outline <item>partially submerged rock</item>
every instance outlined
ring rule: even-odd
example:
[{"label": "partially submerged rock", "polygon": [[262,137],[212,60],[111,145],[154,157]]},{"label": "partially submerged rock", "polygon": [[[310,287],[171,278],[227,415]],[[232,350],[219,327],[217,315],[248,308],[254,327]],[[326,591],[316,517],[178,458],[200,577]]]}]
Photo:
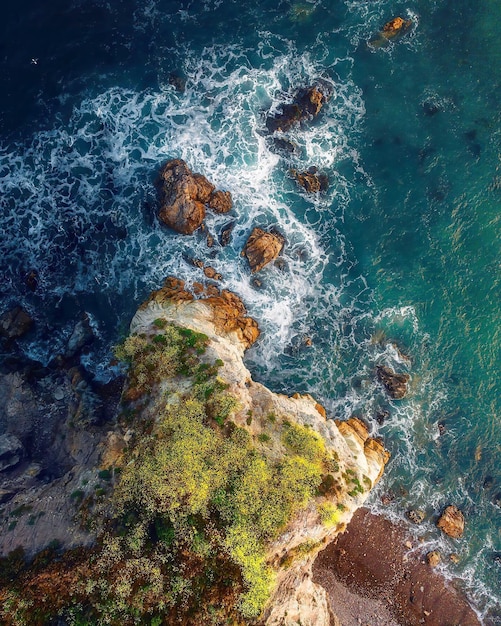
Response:
[{"label": "partially submerged rock", "polygon": [[370,45],[374,47],[384,47],[392,40],[397,39],[409,31],[412,25],[412,20],[407,20],[399,16],[397,16],[386,23],[378,34],[369,41]]},{"label": "partially submerged rock", "polygon": [[459,538],[463,536],[465,522],[463,513],[454,505],[448,505],[445,509],[437,521],[437,525],[439,529],[452,538]]},{"label": "partially submerged rock", "polygon": [[295,178],[300,186],[310,193],[314,193],[324,191],[328,188],[328,179],[326,174],[318,173],[316,166],[311,168],[304,172],[299,172],[294,169],[290,170],[291,175]]},{"label": "partially submerged rock", "polygon": [[266,126],[270,132],[285,132],[291,129],[295,125],[305,120],[315,118],[320,112],[324,104],[328,101],[330,94],[327,84],[300,89],[296,94],[291,103],[283,104],[280,111],[276,115],[268,117],[266,121]]},{"label": "partially submerged rock", "polygon": [[421,524],[424,520],[426,516],[425,512],[419,509],[411,509],[406,512],[406,516],[412,523],[417,524]]},{"label": "partially submerged rock", "polygon": [[228,212],[232,206],[231,194],[228,192],[216,191],[215,186],[202,175],[197,173],[192,173],[185,162],[179,158],[165,164],[161,170],[159,184],[160,210],[158,216],[162,222],[177,232],[184,234],[191,234],[201,226],[205,218],[207,206],[220,213]]},{"label": "partially submerged rock", "polygon": [[68,340],[65,353],[66,358],[70,358],[76,355],[86,346],[94,340],[94,333],[90,323],[89,317],[87,313],[84,313],[81,320],[78,321],[73,330],[73,331]]},{"label": "partially submerged rock", "polygon": [[441,556],[439,551],[435,550],[431,551],[426,554],[426,563],[432,567],[436,567],[441,561]]},{"label": "partially submerged rock", "polygon": [[260,270],[276,258],[282,250],[284,245],[284,238],[276,233],[264,231],[262,228],[255,227],[252,232],[247,241],[242,252],[243,256],[247,257],[252,273],[256,272]]},{"label": "partially submerged rock", "polygon": [[27,333],[32,327],[34,323],[32,318],[22,307],[17,306],[12,309],[5,312],[0,316],[0,335],[1,335],[8,339],[16,339],[21,337]]},{"label": "partially submerged rock", "polygon": [[392,398],[397,399],[403,399],[407,393],[407,384],[410,379],[410,375],[395,372],[386,366],[377,366],[377,375],[378,379]]}]

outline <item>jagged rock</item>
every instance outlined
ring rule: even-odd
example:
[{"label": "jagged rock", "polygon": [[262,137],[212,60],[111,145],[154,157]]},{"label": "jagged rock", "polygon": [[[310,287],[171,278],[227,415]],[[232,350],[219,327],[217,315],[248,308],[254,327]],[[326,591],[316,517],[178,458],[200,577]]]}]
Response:
[{"label": "jagged rock", "polygon": [[409,520],[415,524],[421,524],[424,520],[426,516],[425,512],[421,510],[417,509],[411,509],[406,512],[406,516]]},{"label": "jagged rock", "polygon": [[31,290],[29,291],[35,292],[38,286],[38,272],[35,270],[31,270],[25,275],[24,279],[26,286]]},{"label": "jagged rock", "polygon": [[290,140],[284,137],[273,137],[271,142],[270,148],[273,152],[278,153],[285,156],[294,155],[299,153],[299,148],[297,144]]},{"label": "jagged rock", "polygon": [[310,193],[314,193],[324,191],[328,188],[328,179],[326,175],[317,173],[317,168],[313,167],[307,171],[301,173],[294,169],[290,170],[291,175],[295,178],[300,186]]},{"label": "jagged rock", "polygon": [[284,238],[277,234],[265,231],[255,226],[244,247],[242,254],[247,257],[252,273],[259,271],[278,256],[282,250],[284,245]]},{"label": "jagged rock", "polygon": [[213,280],[220,280],[222,279],[222,275],[216,271],[213,267],[209,266],[206,266],[203,271],[206,277]]},{"label": "jagged rock", "polygon": [[94,334],[90,322],[88,315],[85,313],[80,321],[76,325],[71,335],[68,340],[65,355],[67,358],[71,358],[81,351],[83,347],[84,347],[92,342],[94,338]]},{"label": "jagged rock", "polygon": [[21,460],[24,450],[21,441],[15,436],[11,434],[5,434],[0,436],[0,471],[5,471],[17,465]]},{"label": "jagged rock", "polygon": [[441,561],[441,557],[440,553],[436,550],[432,551],[431,551],[426,554],[426,562],[432,567],[436,567]]},{"label": "jagged rock", "polygon": [[169,76],[169,84],[173,86],[179,93],[184,93],[186,86],[186,79],[182,76],[176,72],[172,72]]},{"label": "jagged rock", "polygon": [[268,117],[266,121],[266,126],[270,132],[285,132],[298,123],[304,120],[316,117],[319,113],[323,106],[328,100],[330,95],[325,84],[321,87],[314,86],[301,89],[296,93],[292,103],[282,105],[281,111],[272,117]]},{"label": "jagged rock", "polygon": [[227,191],[214,191],[209,198],[208,202],[208,206],[215,212],[219,214],[227,213],[232,209],[233,205],[231,193]]},{"label": "jagged rock", "polygon": [[226,246],[230,243],[231,238],[231,234],[235,225],[235,222],[230,222],[221,229],[220,235],[219,239],[221,246],[225,247]]},{"label": "jagged rock", "polygon": [[34,322],[30,315],[19,306],[17,306],[12,309],[3,313],[0,317],[0,334],[8,339],[16,339],[26,334],[32,327]]},{"label": "jagged rock", "polygon": [[183,160],[175,159],[165,164],[161,170],[159,183],[160,209],[158,216],[161,221],[171,228],[182,234],[191,234],[202,225],[206,212],[206,205],[211,207],[218,212],[226,212],[232,205],[230,192],[215,191],[215,186],[206,179],[202,174],[192,173]]},{"label": "jagged rock", "polygon": [[391,397],[395,399],[402,399],[407,394],[407,384],[410,378],[409,374],[402,374],[396,373],[386,366],[377,366],[377,377]]},{"label": "jagged rock", "polygon": [[391,39],[396,39],[408,32],[412,25],[412,21],[398,16],[387,22],[378,34],[369,41],[370,45],[377,48],[387,46]]},{"label": "jagged rock", "polygon": [[462,537],[464,530],[465,521],[462,512],[454,505],[448,505],[439,518],[437,524],[438,528],[451,537],[456,538]]}]

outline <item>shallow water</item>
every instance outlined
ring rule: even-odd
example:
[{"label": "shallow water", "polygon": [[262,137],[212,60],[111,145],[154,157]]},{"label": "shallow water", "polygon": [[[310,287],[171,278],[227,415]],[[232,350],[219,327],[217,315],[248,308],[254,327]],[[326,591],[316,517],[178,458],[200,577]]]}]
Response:
[{"label": "shallow water", "polygon": [[[21,343],[25,352],[46,362],[61,349],[81,310],[91,314],[100,338],[85,363],[99,377],[106,377],[111,345],[124,333],[137,304],[170,273],[194,282],[202,275],[184,260],[188,255],[204,259],[224,275],[223,285],[239,293],[264,332],[247,357],[254,376],[278,390],[312,391],[334,417],[363,416],[393,453],[386,475],[371,499],[373,508],[381,508],[380,496],[391,491],[397,497],[384,511],[398,518],[409,507],[425,508],[431,517],[420,530],[430,544],[461,555],[459,565],[446,564],[446,573],[462,576],[470,596],[491,623],[499,623],[501,569],[491,556],[501,550],[501,472],[499,201],[501,197],[499,83],[501,9],[492,3],[437,0],[406,3],[361,0],[302,2],[164,1],[74,2],[26,3],[20,16],[12,4],[3,10],[0,106],[1,308],[20,302],[35,316],[38,332]],[[207,217],[208,230],[216,235],[232,219],[237,220],[229,247],[208,249],[202,234],[184,238],[163,228],[156,222],[154,181],[160,165],[170,158],[180,158],[234,196],[233,215]],[[334,95],[317,120],[289,133],[299,147],[298,155],[283,157],[272,151],[264,119],[297,89],[321,77],[331,86]],[[287,237],[284,268],[266,267],[256,290],[240,251],[254,224],[278,227]],[[449,501],[458,504],[468,517],[465,538],[459,542],[440,537],[432,518]],[[374,379],[375,365],[384,363],[412,375],[407,399],[391,402]],[[306,196],[289,176],[289,168],[305,169],[313,164],[330,176],[330,190],[320,197]],[[401,13],[415,24],[408,36],[377,51],[366,43],[388,19]],[[36,268],[41,286],[34,295],[24,285],[24,273]],[[187,81],[184,93],[169,82],[173,72]],[[374,417],[385,409],[391,414],[380,426]],[[303,337],[312,337],[313,345],[306,348]]]}]

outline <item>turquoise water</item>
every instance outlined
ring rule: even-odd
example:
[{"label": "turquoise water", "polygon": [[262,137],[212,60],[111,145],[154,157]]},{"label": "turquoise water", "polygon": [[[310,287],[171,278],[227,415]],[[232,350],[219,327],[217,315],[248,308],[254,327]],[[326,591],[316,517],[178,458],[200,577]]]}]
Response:
[{"label": "turquoise water", "polygon": [[[304,2],[159,1],[110,3],[74,1],[43,7],[28,1],[21,17],[6,6],[2,27],[3,76],[0,153],[1,254],[0,295],[2,309],[19,301],[36,317],[38,332],[21,343],[27,354],[48,361],[63,345],[82,309],[90,313],[100,339],[84,363],[100,378],[108,375],[109,346],[124,332],[137,304],[170,273],[194,281],[202,275],[184,260],[187,255],[205,259],[224,275],[223,285],[240,293],[264,334],[247,356],[253,375],[277,390],[312,391],[334,417],[362,416],[393,454],[384,479],[370,500],[373,508],[399,519],[409,507],[425,508],[430,517],[419,530],[427,545],[443,550],[445,574],[459,576],[487,624],[501,624],[501,566],[492,558],[501,548],[501,457],[499,204],[501,200],[500,139],[501,8],[493,2],[359,0]],[[207,249],[202,236],[180,237],[160,227],[155,218],[154,176],[165,159],[181,158],[234,196],[236,224],[230,247]],[[286,159],[273,152],[265,130],[265,117],[295,91],[318,78],[329,82],[334,95],[317,120],[289,133],[301,150]],[[285,267],[264,269],[261,289],[254,288],[240,250],[254,224],[278,226],[286,236]],[[411,374],[410,394],[403,401],[390,401],[374,379],[375,366],[383,363]],[[432,518],[449,501],[461,507],[467,518],[466,536],[459,542],[439,536]],[[383,49],[368,48],[367,40],[395,14],[412,19],[415,26],[407,36]],[[320,197],[306,196],[289,176],[289,168],[304,169],[314,164],[329,175],[330,190]],[[24,286],[23,273],[36,268],[41,286],[34,295]],[[229,216],[208,216],[208,229],[217,235]],[[187,80],[184,93],[168,82],[173,71]],[[383,507],[380,496],[392,492],[395,500]],[[457,566],[446,560],[451,551],[461,555]],[[375,416],[386,409],[390,415],[380,425]],[[313,345],[306,348],[303,337],[312,337]]]}]

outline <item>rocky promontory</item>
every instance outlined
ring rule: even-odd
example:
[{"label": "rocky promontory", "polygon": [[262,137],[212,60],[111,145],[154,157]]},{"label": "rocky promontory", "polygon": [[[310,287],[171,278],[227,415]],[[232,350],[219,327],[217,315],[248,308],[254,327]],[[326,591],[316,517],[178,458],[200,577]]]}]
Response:
[{"label": "rocky promontory", "polygon": [[[117,356],[129,366],[122,398],[122,408],[112,428],[95,432],[95,453],[73,467],[51,492],[66,509],[73,509],[76,535],[23,565],[22,553],[13,552],[2,562],[4,586],[0,590],[5,623],[16,623],[11,616],[38,615],[33,624],[45,624],[57,615],[65,622],[71,616],[95,623],[101,619],[123,623],[194,624],[211,623],[329,625],[332,615],[324,589],[312,580],[312,565],[318,552],[342,531],[381,475],[389,454],[358,419],[336,424],[309,394],[278,395],[253,380],[242,360],[246,349],[259,337],[259,330],[237,295],[208,286],[191,293],[178,279],[171,278],[140,307],[131,323],[130,336],[117,348]],[[24,533],[24,523],[10,529],[11,547],[17,539],[26,550],[43,541],[47,527],[37,521]],[[4,443],[6,463],[19,463],[23,451],[15,440]],[[24,497],[23,509],[36,511]]]}]

